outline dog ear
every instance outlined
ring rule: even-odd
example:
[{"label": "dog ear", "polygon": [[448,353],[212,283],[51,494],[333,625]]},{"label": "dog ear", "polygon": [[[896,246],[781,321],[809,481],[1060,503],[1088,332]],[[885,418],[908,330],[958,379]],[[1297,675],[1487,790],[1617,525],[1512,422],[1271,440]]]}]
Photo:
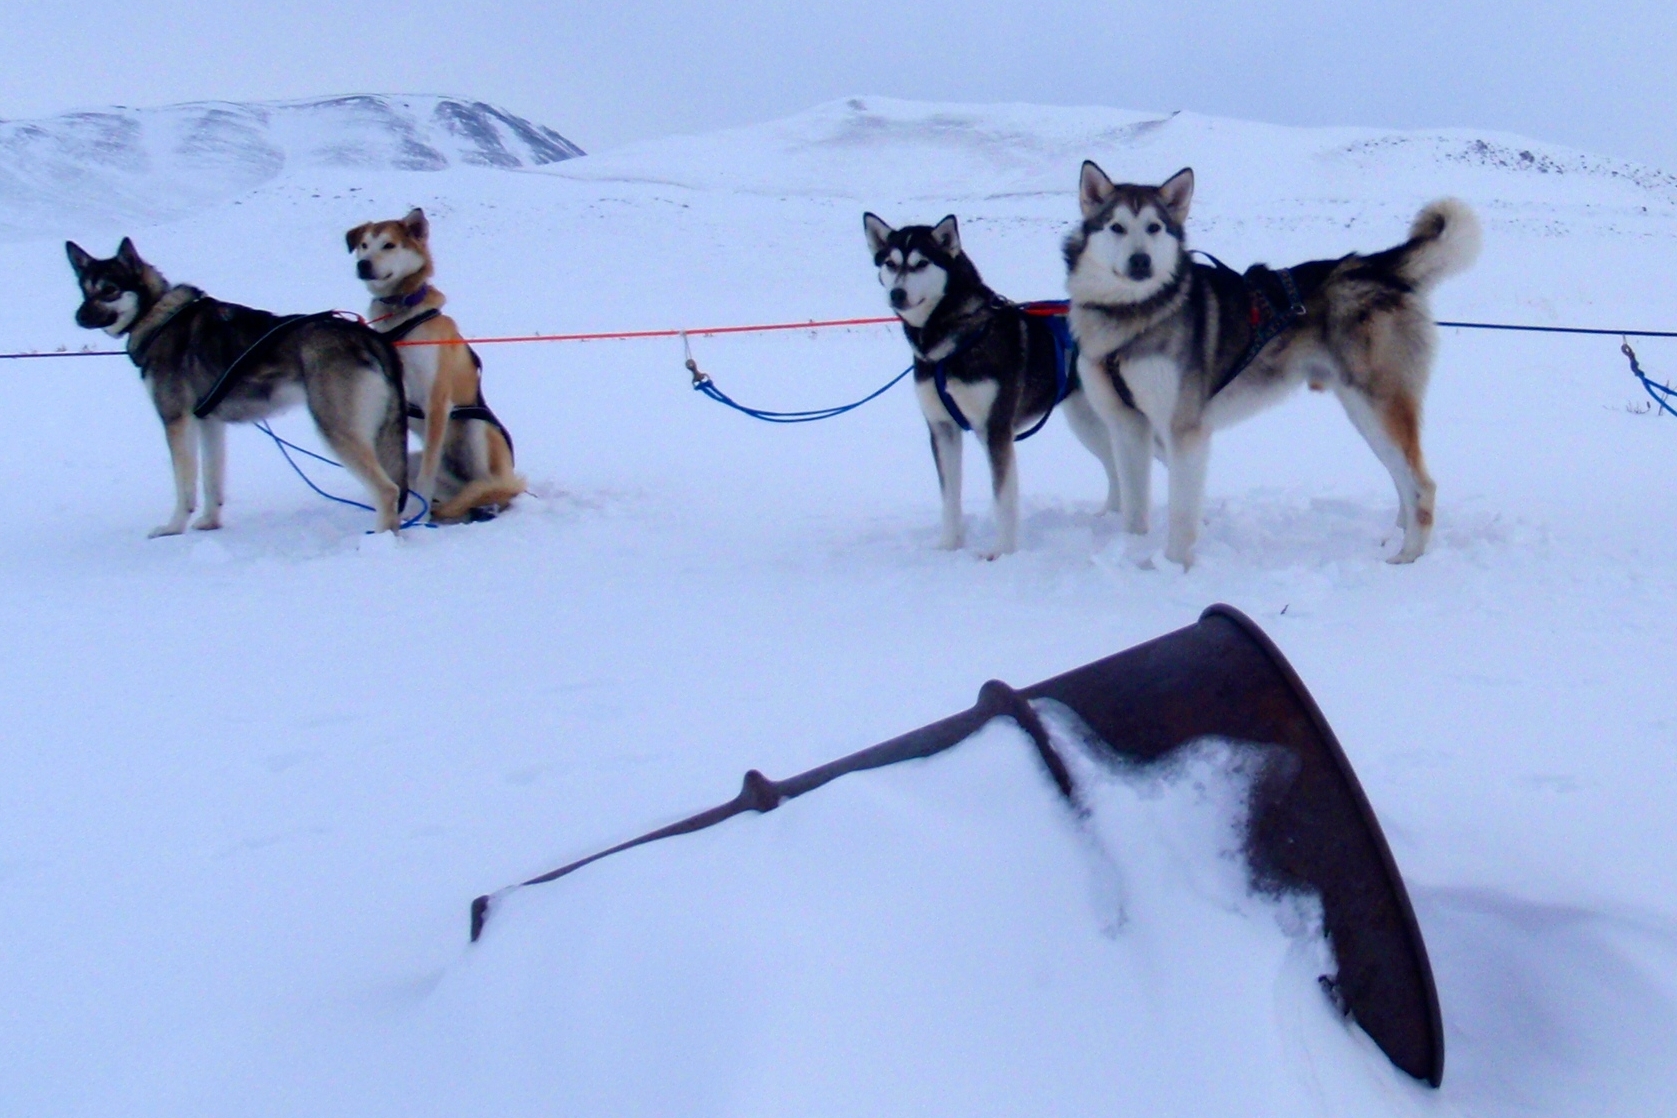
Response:
[{"label": "dog ear", "polygon": [[1160,186],[1159,191],[1161,202],[1176,225],[1181,226],[1185,224],[1194,190],[1194,174],[1191,168],[1184,168]]},{"label": "dog ear", "polygon": [[875,214],[866,211],[863,216],[864,230],[871,255],[878,261],[886,253],[889,238],[895,230]]},{"label": "dog ear", "polygon": [[1098,214],[1112,197],[1116,189],[1114,184],[1101,168],[1092,161],[1086,160],[1082,165],[1080,176],[1079,198],[1082,215],[1086,221]]},{"label": "dog ear", "polygon": [[956,217],[952,214],[942,219],[932,230],[932,236],[936,244],[945,252],[952,256],[958,256],[961,252],[961,248]]},{"label": "dog ear", "polygon": [[409,237],[420,242],[427,241],[429,228],[428,221],[421,208],[415,207],[402,219],[402,223]]},{"label": "dog ear", "polygon": [[345,235],[346,246],[349,252],[354,252],[372,223],[368,222],[357,226],[347,231]]},{"label": "dog ear", "polygon": [[90,265],[94,262],[94,258],[74,242],[66,241],[65,248],[69,261],[78,279],[82,277]]},{"label": "dog ear", "polygon": [[145,263],[138,253],[131,239],[124,237],[117,251],[116,259],[129,268],[136,272],[144,271]]}]

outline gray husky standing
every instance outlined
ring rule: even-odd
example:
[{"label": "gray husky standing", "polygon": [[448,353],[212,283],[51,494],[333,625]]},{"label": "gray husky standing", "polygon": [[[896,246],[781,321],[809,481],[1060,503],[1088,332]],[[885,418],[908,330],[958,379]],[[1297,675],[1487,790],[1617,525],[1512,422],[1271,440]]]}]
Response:
[{"label": "gray husky standing", "polygon": [[1058,404],[1078,438],[1104,464],[1108,481],[1107,510],[1117,510],[1119,489],[1110,435],[1084,394],[1069,360],[1069,336],[1057,340],[1051,317],[1004,299],[987,287],[961,245],[955,216],[947,216],[935,226],[893,228],[871,212],[863,216],[867,243],[913,353],[916,392],[927,423],[942,496],[941,548],[954,550],[962,545],[962,432],[971,429],[988,451],[997,522],[997,555],[1018,549],[1018,485],[1014,443],[1037,432]]},{"label": "gray husky standing", "polygon": [[1247,417],[1302,383],[1333,392],[1395,482],[1404,541],[1390,562],[1409,563],[1425,552],[1433,523],[1435,486],[1425,467],[1420,442],[1422,400],[1436,346],[1436,332],[1425,296],[1439,280],[1469,268],[1477,256],[1481,232],[1472,210],[1456,199],[1435,200],[1416,216],[1406,242],[1384,251],[1273,269],[1257,265],[1243,275],[1220,264],[1198,264],[1188,256],[1184,228],[1194,187],[1193,172],[1186,168],[1159,186],[1117,185],[1093,162],[1084,162],[1080,181],[1081,227],[1065,241],[1071,326],[1080,346],[1079,371],[1088,398],[1113,432],[1126,531],[1148,532],[1150,459],[1157,449],[1169,468],[1167,558],[1188,567],[1200,519],[1212,431]]},{"label": "gray husky standing", "polygon": [[225,423],[258,421],[305,400],[324,440],[372,494],[379,530],[397,531],[407,491],[407,419],[400,360],[388,341],[365,326],[328,315],[294,316],[289,321],[267,312],[213,299],[190,285],[170,285],[124,238],[115,257],[98,260],[70,241],[65,247],[85,299],[76,313],[77,325],[127,337],[126,351],[139,370],[165,428],[173,469],[177,501],[170,520],[149,533],[153,537],[181,534],[195,506],[198,448],[204,453],[204,511],[191,526],[203,530],[220,528],[224,489]]}]

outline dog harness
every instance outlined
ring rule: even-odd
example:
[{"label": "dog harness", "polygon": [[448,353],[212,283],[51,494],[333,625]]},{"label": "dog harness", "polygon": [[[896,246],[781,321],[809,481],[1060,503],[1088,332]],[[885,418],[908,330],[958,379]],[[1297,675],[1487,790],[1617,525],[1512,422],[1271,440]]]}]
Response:
[{"label": "dog harness", "polygon": [[268,341],[277,335],[306,322],[338,317],[338,311],[326,311],[310,314],[298,314],[279,317],[274,325],[231,362],[208,392],[193,407],[193,415],[200,420],[208,418],[230,393],[235,383],[235,375]]},{"label": "dog harness", "polygon": [[1307,312],[1290,269],[1272,269],[1262,264],[1254,264],[1242,275],[1211,254],[1200,252],[1220,271],[1236,278],[1246,291],[1249,307],[1248,314],[1253,336],[1246,350],[1217,380],[1210,395],[1215,396],[1252,363],[1269,342],[1303,318]]},{"label": "dog harness", "polygon": [[382,335],[393,343],[405,338],[420,326],[440,316],[441,312],[440,308],[431,308],[399,324],[388,329],[379,331]]},{"label": "dog harness", "polygon": [[[993,304],[996,308],[1015,307],[1027,315],[1046,319],[1055,345],[1055,394],[1049,406],[1035,424],[1026,432],[1015,435],[1014,442],[1024,441],[1042,429],[1055,409],[1070,393],[1071,370],[1076,360],[1077,346],[1070,333],[1068,320],[1069,304],[1064,301],[1041,301],[1022,304],[1014,304],[998,296]],[[964,341],[951,353],[933,365],[933,385],[940,402],[962,431],[972,431],[972,426],[947,390],[947,364],[970,350],[987,335],[994,318]]]},{"label": "dog harness", "polygon": [[[1306,310],[1296,282],[1289,268],[1273,269],[1257,263],[1242,275],[1210,253],[1194,249],[1198,255],[1206,257],[1218,271],[1232,277],[1240,283],[1248,298],[1248,317],[1253,333],[1247,348],[1216,380],[1207,398],[1215,397],[1255,360],[1271,341],[1304,317]],[[1119,354],[1115,351],[1107,356],[1105,364],[1122,402],[1132,409],[1136,408],[1135,400],[1121,374]]]},{"label": "dog harness", "polygon": [[182,284],[166,293],[164,299],[177,292],[185,293],[184,299],[166,313],[161,322],[150,328],[142,343],[136,347],[131,344],[127,347],[130,359],[137,368],[143,368],[147,354],[161,332],[183,311],[205,297],[204,292],[200,289]]},{"label": "dog harness", "polygon": [[[452,408],[448,417],[452,420],[479,420],[489,423],[497,429],[506,441],[510,452],[516,457],[512,437],[509,432],[485,402],[480,387],[476,404]],[[438,308],[431,308],[381,333],[384,337],[393,343],[404,339],[421,325],[439,316],[442,311]],[[423,407],[409,400],[406,404],[407,418],[423,420],[426,416]],[[481,375],[482,359],[467,345],[467,351]]]}]

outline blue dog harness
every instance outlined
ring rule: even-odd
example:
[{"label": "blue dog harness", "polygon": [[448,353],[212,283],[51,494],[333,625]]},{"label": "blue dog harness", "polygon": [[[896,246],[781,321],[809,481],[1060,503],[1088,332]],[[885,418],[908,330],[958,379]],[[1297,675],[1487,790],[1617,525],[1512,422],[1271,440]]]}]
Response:
[{"label": "blue dog harness", "polygon": [[[1077,345],[1070,332],[1068,319],[1069,301],[1038,301],[1018,305],[1018,309],[1027,315],[1046,319],[1055,345],[1055,372],[1056,384],[1054,398],[1039,420],[1026,432],[1015,435],[1014,442],[1026,440],[1041,430],[1059,404],[1070,394],[1071,371],[1077,358]],[[932,381],[939,400],[962,431],[974,430],[947,390],[947,364],[968,351],[988,334],[989,328],[987,324],[953,352],[934,364]]]}]

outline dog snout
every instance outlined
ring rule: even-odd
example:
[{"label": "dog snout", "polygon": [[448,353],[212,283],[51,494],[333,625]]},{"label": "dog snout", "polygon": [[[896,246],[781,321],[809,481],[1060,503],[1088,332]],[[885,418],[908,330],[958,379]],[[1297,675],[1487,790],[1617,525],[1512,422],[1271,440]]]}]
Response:
[{"label": "dog snout", "polygon": [[363,259],[357,262],[356,270],[358,278],[362,280],[369,280],[374,278],[373,266],[369,260]]},{"label": "dog snout", "polygon": [[105,327],[115,321],[115,316],[105,308],[98,306],[90,301],[79,306],[74,317],[78,326],[85,329],[97,329]]},{"label": "dog snout", "polygon": [[1130,279],[1137,281],[1141,281],[1151,278],[1153,270],[1150,254],[1139,252],[1131,255],[1127,262],[1127,273]]},{"label": "dog snout", "polygon": [[905,309],[908,303],[908,298],[906,289],[900,288],[892,288],[889,294],[889,299],[891,307],[896,310],[900,310]]}]

